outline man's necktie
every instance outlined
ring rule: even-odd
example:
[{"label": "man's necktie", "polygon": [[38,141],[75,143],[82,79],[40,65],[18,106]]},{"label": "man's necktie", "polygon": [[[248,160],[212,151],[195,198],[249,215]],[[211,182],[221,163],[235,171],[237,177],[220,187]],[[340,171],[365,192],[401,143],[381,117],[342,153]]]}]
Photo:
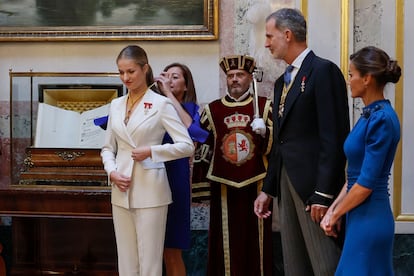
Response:
[{"label": "man's necktie", "polygon": [[278,114],[279,118],[283,116],[284,111],[284,107],[287,95],[289,90],[289,86],[291,81],[291,72],[293,71],[294,67],[295,66],[289,65],[286,69],[284,75],[284,85],[280,99]]},{"label": "man's necktie", "polygon": [[284,75],[284,82],[287,87],[290,84],[291,80],[291,72],[293,71],[294,67],[295,66],[289,65],[286,69]]}]

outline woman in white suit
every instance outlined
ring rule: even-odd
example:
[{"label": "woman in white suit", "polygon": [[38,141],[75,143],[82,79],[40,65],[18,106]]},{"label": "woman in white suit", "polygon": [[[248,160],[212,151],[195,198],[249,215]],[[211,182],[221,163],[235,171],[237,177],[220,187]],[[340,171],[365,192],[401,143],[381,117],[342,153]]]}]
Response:
[{"label": "woman in white suit", "polygon": [[[153,82],[153,74],[145,51],[139,46],[132,45],[124,48],[117,57],[117,64],[121,79],[128,90],[128,94],[112,101],[110,109],[105,142],[101,154],[103,161],[112,189],[111,199],[114,225],[117,247],[119,276],[161,276],[165,229],[168,206],[171,202],[171,193],[164,164],[165,161],[191,156],[194,150],[194,146],[186,128],[177,113],[170,99],[154,92],[150,88]],[[166,131],[172,137],[173,143],[167,144],[161,144]]]}]

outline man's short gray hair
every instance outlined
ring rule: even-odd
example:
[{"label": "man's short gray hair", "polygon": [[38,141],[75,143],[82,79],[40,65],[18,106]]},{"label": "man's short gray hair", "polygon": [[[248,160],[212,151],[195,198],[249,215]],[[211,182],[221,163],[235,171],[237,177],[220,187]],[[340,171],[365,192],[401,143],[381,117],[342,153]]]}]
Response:
[{"label": "man's short gray hair", "polygon": [[266,18],[266,23],[271,19],[275,19],[275,27],[280,30],[284,30],[287,29],[291,30],[294,36],[298,42],[302,42],[306,41],[307,30],[306,21],[304,17],[298,9],[284,8],[276,11],[271,14]]}]

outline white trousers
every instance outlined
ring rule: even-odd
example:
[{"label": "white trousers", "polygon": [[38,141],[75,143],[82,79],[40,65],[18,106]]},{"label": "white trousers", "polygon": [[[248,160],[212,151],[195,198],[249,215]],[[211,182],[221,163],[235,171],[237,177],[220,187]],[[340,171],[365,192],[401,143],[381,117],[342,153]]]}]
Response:
[{"label": "white trousers", "polygon": [[112,205],[114,227],[117,246],[119,276],[162,276],[163,253],[167,213],[168,211],[168,205],[151,208],[127,209],[118,206]]}]

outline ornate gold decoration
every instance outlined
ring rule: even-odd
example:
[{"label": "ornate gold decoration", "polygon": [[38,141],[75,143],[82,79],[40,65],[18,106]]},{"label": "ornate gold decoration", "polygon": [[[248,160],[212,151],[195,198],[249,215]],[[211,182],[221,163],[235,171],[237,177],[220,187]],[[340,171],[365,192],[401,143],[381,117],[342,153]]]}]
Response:
[{"label": "ornate gold decoration", "polygon": [[56,154],[57,155],[64,160],[68,161],[72,161],[79,157],[84,155],[86,153],[82,152],[76,152],[74,151],[70,152],[65,151],[61,152],[55,152]]},{"label": "ornate gold decoration", "polygon": [[34,163],[31,158],[31,155],[27,156],[24,160],[23,165],[24,163],[24,171],[29,171],[27,170],[31,168],[34,167]]}]

